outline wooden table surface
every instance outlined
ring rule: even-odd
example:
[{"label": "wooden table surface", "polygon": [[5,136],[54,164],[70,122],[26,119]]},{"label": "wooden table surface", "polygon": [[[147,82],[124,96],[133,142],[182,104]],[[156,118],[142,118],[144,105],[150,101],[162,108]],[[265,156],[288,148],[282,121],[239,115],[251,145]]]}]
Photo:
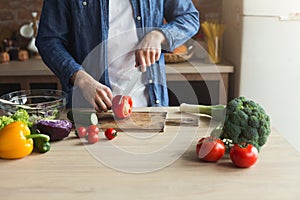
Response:
[{"label": "wooden table surface", "polygon": [[[262,149],[258,161],[252,168],[246,169],[235,168],[227,156],[217,163],[210,163],[200,162],[195,155],[195,144],[199,137],[207,135],[210,128],[210,120],[201,117],[199,127],[167,126],[164,133],[120,133],[116,139],[110,142],[104,139],[93,145],[86,145],[72,134],[64,140],[53,143],[51,151],[44,154],[32,154],[25,158],[17,160],[0,160],[0,199],[6,200],[15,199],[29,200],[38,199],[98,199],[181,199],[249,199],[253,200],[284,199],[288,200],[299,199],[300,193],[300,155],[277,131],[273,130],[266,145]],[[168,119],[190,117],[190,115],[180,114],[177,106],[172,108],[150,108],[157,111],[168,111]]]}]

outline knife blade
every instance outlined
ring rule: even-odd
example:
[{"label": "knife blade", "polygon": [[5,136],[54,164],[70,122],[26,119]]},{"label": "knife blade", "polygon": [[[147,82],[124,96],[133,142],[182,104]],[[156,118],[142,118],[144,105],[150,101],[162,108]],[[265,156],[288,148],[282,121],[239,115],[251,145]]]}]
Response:
[{"label": "knife blade", "polygon": [[129,81],[125,89],[122,93],[121,96],[122,94],[122,96],[119,101],[119,104],[121,104],[123,96],[128,95],[126,96],[130,96],[133,90],[133,89],[137,83],[143,72],[141,71],[141,67],[138,67],[138,70],[135,70],[131,77],[130,83]]}]

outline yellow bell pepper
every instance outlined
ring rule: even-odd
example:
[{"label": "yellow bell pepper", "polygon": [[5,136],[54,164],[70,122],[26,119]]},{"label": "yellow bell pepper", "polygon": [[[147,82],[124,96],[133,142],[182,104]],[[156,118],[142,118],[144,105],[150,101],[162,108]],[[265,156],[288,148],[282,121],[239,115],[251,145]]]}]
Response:
[{"label": "yellow bell pepper", "polygon": [[15,159],[22,158],[30,154],[33,150],[33,141],[30,137],[30,129],[25,123],[18,121],[6,125],[3,129],[0,130],[0,158],[9,159]]}]

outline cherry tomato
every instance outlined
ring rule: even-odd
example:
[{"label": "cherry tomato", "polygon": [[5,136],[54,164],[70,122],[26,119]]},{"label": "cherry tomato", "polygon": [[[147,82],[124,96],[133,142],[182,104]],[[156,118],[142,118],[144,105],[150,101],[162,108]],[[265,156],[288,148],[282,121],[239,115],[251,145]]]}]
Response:
[{"label": "cherry tomato", "polygon": [[[129,117],[132,113],[133,102],[131,97],[129,96],[118,95],[114,97],[112,101],[112,110],[116,117],[120,119],[123,119]],[[121,103],[120,101],[121,98]]]},{"label": "cherry tomato", "polygon": [[105,132],[105,135],[108,140],[110,140],[114,139],[117,135],[117,131],[116,130],[112,128],[108,128]]},{"label": "cherry tomato", "polygon": [[88,134],[92,133],[93,132],[98,134],[100,131],[99,127],[96,125],[92,125],[88,126],[87,130]]},{"label": "cherry tomato", "polygon": [[77,136],[80,138],[86,137],[87,133],[87,129],[85,127],[81,126],[78,128],[77,129]]},{"label": "cherry tomato", "polygon": [[201,138],[198,142],[196,148],[197,157],[204,161],[211,162],[215,162],[222,158],[223,157],[225,153],[225,149],[226,149],[224,144],[223,141],[217,138],[209,136],[210,137]]},{"label": "cherry tomato", "polygon": [[248,168],[255,164],[258,158],[258,152],[257,148],[250,144],[248,144],[244,147],[237,144],[235,144],[230,150],[230,157],[234,165],[238,167],[244,168]]},{"label": "cherry tomato", "polygon": [[100,139],[98,134],[88,134],[87,139],[88,143],[91,144],[97,143],[99,140]]}]

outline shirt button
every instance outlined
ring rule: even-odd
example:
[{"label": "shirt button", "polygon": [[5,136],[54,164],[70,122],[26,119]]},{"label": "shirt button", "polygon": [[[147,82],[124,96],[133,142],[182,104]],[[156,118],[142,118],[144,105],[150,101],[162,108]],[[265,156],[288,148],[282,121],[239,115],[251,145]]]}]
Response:
[{"label": "shirt button", "polygon": [[137,16],[136,18],[139,22],[141,20],[141,16]]},{"label": "shirt button", "polygon": [[158,100],[156,100],[155,103],[158,104],[161,102]]},{"label": "shirt button", "polygon": [[88,5],[87,4],[87,1],[83,1],[82,4],[84,6]]}]

